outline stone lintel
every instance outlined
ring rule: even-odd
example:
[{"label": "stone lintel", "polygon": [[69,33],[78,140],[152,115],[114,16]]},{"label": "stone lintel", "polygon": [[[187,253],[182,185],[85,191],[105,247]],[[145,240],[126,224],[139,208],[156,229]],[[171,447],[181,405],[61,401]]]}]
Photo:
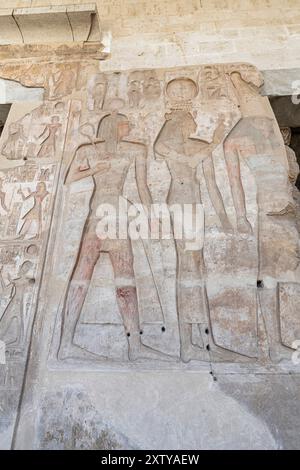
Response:
[{"label": "stone lintel", "polygon": [[73,43],[74,42],[101,42],[101,36],[97,8],[95,3],[91,3],[80,5],[70,5],[9,9],[0,9],[0,45],[25,44]]}]

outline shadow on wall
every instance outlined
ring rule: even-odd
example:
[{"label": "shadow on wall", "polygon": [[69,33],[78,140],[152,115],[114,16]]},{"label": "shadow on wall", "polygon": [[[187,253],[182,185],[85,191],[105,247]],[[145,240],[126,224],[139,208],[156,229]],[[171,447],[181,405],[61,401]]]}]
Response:
[{"label": "shadow on wall", "polygon": [[[292,99],[292,96],[288,95],[289,96],[270,97],[270,102],[277,120],[280,128],[287,127],[291,128],[291,137],[290,146],[296,154],[299,165],[300,165],[300,104],[295,104]],[[296,184],[297,187],[300,191],[300,176],[299,174]]]},{"label": "shadow on wall", "polygon": [[5,123],[9,112],[11,107],[11,104],[0,104],[0,136],[1,136],[4,126]]}]

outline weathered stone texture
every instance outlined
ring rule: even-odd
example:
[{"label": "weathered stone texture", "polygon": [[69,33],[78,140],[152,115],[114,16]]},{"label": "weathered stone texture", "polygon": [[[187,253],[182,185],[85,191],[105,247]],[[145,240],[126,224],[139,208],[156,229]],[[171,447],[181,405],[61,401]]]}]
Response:
[{"label": "weathered stone texture", "polygon": [[[87,448],[160,446],[153,438],[158,423],[150,420],[148,432],[139,439],[128,415],[122,427],[111,407],[114,399],[118,400],[115,385],[125,371],[136,380],[147,370],[160,370],[164,379],[149,371],[159,408],[169,399],[163,383],[169,377],[177,381],[181,374],[190,385],[184,387],[183,397],[197,396],[191,372],[196,373],[208,407],[212,398],[205,390],[207,380],[219,379],[227,371],[249,373],[297,373],[296,351],[299,334],[299,237],[295,212],[294,186],[299,170],[291,150],[283,139],[268,99],[258,93],[264,78],[254,66],[244,63],[165,69],[132,70],[127,72],[101,72],[96,62],[61,61],[44,64],[4,63],[0,66],[0,76],[20,81],[22,85],[44,87],[44,100],[40,103],[14,103],[0,140],[1,164],[1,308],[0,333],[6,349],[6,365],[0,369],[3,396],[1,430],[4,447],[13,446],[19,448]],[[110,203],[117,211],[126,200],[133,218],[136,204],[167,203],[172,215],[171,231],[167,239],[156,240],[128,238],[125,221],[125,237],[102,239],[99,227],[101,205]],[[198,424],[190,435],[191,442],[172,434],[162,444],[166,447],[199,447],[274,448],[280,444],[256,417],[251,432],[240,434],[240,423],[234,422],[231,434],[214,436],[214,427],[224,426],[227,419],[215,413],[210,418],[211,434],[198,438],[202,425]],[[177,216],[170,210],[174,204],[180,207],[184,204],[200,214],[198,229],[190,227],[179,237],[176,232]],[[218,406],[249,422],[248,410],[227,399],[216,383]],[[108,381],[110,404],[103,410],[103,377]],[[69,400],[73,411],[64,415],[58,411]],[[43,409],[42,417],[31,410]],[[23,378],[25,382],[24,394],[20,396]],[[17,417],[18,399],[22,405]],[[89,419],[82,425],[83,413]],[[25,368],[30,346],[30,361]],[[124,384],[129,395],[131,386]],[[285,139],[288,131],[282,130]]]},{"label": "weathered stone texture", "polygon": [[[281,1],[154,1],[104,0],[97,3],[103,29],[113,33],[112,57],[100,63],[95,49],[76,44],[87,36],[86,22],[79,21],[74,8],[71,44],[30,45],[15,49],[14,37],[0,48],[0,80],[12,80],[23,93],[26,86],[38,93],[37,101],[14,102],[0,138],[0,355],[0,448],[87,449],[157,449],[270,449],[299,447],[299,328],[299,196],[294,186],[300,169],[287,139],[289,129],[280,129],[267,97],[262,96],[263,76],[256,66],[267,69],[299,66],[298,29],[300,14],[298,2],[289,0],[283,9]],[[108,207],[118,210],[126,203],[130,218],[119,217],[117,228],[125,228],[125,236],[105,238],[100,229]],[[168,237],[149,239],[126,235],[136,217],[143,221],[140,230],[171,228]],[[198,227],[187,225],[178,237],[176,210],[188,207],[188,215],[198,213]],[[140,203],[149,210],[153,203],[168,205],[164,221],[144,219]],[[7,2],[6,8],[45,7],[45,2]],[[22,27],[30,40],[29,16]]]},{"label": "weathered stone texture", "polygon": [[[200,0],[158,0],[150,2],[126,0],[96,0],[103,29],[112,31],[114,42],[113,48],[114,54],[105,66],[106,70],[116,69],[189,65],[212,62],[248,61],[262,69],[299,67],[300,61],[299,39],[300,11],[298,0],[287,2],[261,0],[249,1],[204,2]],[[90,3],[86,1],[65,0],[64,2],[47,0],[27,1],[8,1],[5,2],[5,8],[18,8],[69,5],[82,5]]]}]

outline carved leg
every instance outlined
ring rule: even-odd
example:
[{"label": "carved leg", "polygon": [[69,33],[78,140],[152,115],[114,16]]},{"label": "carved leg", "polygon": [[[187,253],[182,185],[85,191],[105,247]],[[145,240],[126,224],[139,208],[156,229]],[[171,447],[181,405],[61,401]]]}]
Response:
[{"label": "carved leg", "polygon": [[272,362],[279,362],[284,359],[291,360],[292,354],[294,350],[288,347],[283,345],[280,332],[280,324],[278,302],[278,295],[277,288],[272,289],[260,288],[258,291],[258,297],[266,331],[269,348],[269,355]]},{"label": "carved leg", "polygon": [[88,230],[84,235],[78,258],[75,265],[67,291],[63,312],[62,328],[61,341],[58,353],[58,358],[62,360],[71,358],[93,360],[103,358],[103,357],[88,351],[73,343],[76,328],[86,296],[94,269],[100,255],[100,248],[101,242],[94,232]]},{"label": "carved leg", "polygon": [[18,238],[23,240],[29,230],[31,225],[31,221],[29,220],[25,220],[19,231]]},{"label": "carved leg", "polygon": [[221,193],[216,183],[214,166],[212,157],[210,156],[203,161],[203,170],[208,192],[213,206],[220,220],[222,226],[225,232],[232,232],[233,230],[227,215]]},{"label": "carved leg", "polygon": [[239,232],[251,234],[252,230],[251,226],[246,216],[246,209],[245,196],[241,180],[240,168],[240,164],[238,152],[234,143],[229,140],[225,141],[224,148],[224,153],[231,190],[234,205],[237,217],[237,227]]},{"label": "carved leg", "polygon": [[128,355],[130,360],[147,359],[155,359],[168,360],[169,356],[144,345],[141,340],[141,332],[139,320],[139,314],[137,294],[135,283],[135,277],[133,267],[133,256],[130,240],[116,240],[114,248],[109,252],[114,271],[116,287],[116,295],[119,308],[123,321],[128,341]]},{"label": "carved leg", "polygon": [[180,354],[183,362],[188,362],[192,360],[209,361],[208,351],[192,343],[192,324],[197,311],[200,323],[201,317],[207,316],[203,310],[205,307],[203,300],[203,287],[200,282],[204,279],[203,272],[203,259],[200,251],[185,251],[185,243],[178,240],[176,241],[177,257],[177,308],[179,329],[180,341]]}]

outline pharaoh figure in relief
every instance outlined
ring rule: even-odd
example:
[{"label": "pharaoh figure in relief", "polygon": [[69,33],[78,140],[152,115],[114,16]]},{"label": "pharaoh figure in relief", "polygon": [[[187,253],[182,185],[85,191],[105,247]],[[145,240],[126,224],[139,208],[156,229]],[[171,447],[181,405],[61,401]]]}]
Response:
[{"label": "pharaoh figure in relief", "polygon": [[81,145],[75,152],[74,158],[69,169],[66,180],[67,185],[84,178],[93,177],[94,190],[90,202],[90,207],[81,240],[79,253],[72,273],[63,310],[62,333],[58,357],[62,359],[74,358],[97,359],[97,355],[75,344],[74,339],[75,331],[88,290],[95,266],[102,253],[108,253],[112,264],[115,278],[116,297],[128,340],[128,354],[130,361],[142,358],[158,359],[164,355],[142,344],[140,331],[139,311],[133,264],[133,255],[130,239],[101,239],[101,235],[97,231],[97,225],[99,221],[99,208],[106,204],[116,208],[118,207],[124,184],[130,165],[134,165],[138,190],[141,201],[150,211],[152,199],[147,183],[147,150],[144,144],[133,140],[130,136],[130,123],[126,115],[118,112],[118,106],[122,107],[121,99],[115,99],[110,104],[111,112],[102,118],[98,126],[97,138],[91,143]]}]

